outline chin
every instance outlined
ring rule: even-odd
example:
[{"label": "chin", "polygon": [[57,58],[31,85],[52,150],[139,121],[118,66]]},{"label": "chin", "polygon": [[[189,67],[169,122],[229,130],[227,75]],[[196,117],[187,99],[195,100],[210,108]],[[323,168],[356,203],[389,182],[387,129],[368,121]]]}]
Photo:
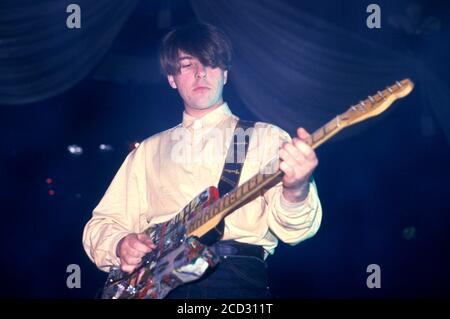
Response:
[{"label": "chin", "polygon": [[195,106],[194,108],[197,109],[202,110],[207,109],[215,105],[214,103],[212,104],[200,104]]}]

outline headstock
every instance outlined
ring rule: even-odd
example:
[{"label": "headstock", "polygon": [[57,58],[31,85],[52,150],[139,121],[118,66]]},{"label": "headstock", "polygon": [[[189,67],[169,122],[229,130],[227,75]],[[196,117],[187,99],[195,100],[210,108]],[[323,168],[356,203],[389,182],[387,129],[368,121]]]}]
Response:
[{"label": "headstock", "polygon": [[351,107],[344,113],[338,116],[341,127],[349,126],[367,119],[378,115],[383,112],[396,100],[406,96],[413,90],[414,86],[413,82],[409,79],[405,79],[401,81],[397,81],[394,85],[389,86],[382,91],[378,91],[377,94],[370,96],[366,99]]}]

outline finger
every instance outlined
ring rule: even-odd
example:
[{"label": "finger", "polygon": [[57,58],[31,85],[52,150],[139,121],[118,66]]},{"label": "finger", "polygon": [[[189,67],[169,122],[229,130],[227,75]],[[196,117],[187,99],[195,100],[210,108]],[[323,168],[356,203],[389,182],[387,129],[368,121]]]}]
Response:
[{"label": "finger", "polygon": [[144,253],[139,251],[129,246],[127,246],[126,248],[125,246],[125,251],[124,255],[125,255],[136,258],[141,258],[146,254]]},{"label": "finger", "polygon": [[136,267],[135,265],[121,264],[121,267],[120,265],[121,270],[128,273],[132,273]]},{"label": "finger", "polygon": [[122,258],[126,264],[131,265],[138,265],[142,260],[142,258],[138,258],[127,255],[126,255],[122,257]]},{"label": "finger", "polygon": [[[284,180],[289,183],[294,179],[298,179],[310,174],[317,165],[318,161],[314,154],[314,158],[310,160],[308,159],[305,160],[303,156],[303,161],[299,161],[298,158],[294,158],[291,154],[282,149],[280,152],[280,159],[289,166],[283,171],[287,176],[288,180]],[[280,164],[280,170],[281,168],[281,162]]]},{"label": "finger", "polygon": [[293,139],[293,143],[295,146],[295,148],[299,150],[306,159],[311,160],[315,158],[316,156],[314,151],[313,148],[304,142],[296,138]]},{"label": "finger", "polygon": [[297,134],[300,139],[303,140],[309,139],[311,135],[303,128],[301,127],[297,129]]},{"label": "finger", "polygon": [[140,258],[149,252],[139,250],[135,248],[135,244],[136,242],[139,243],[139,242],[136,238],[128,240],[124,243],[122,251],[124,255],[129,255],[133,257],[137,257]]},{"label": "finger", "polygon": [[[287,152],[288,153],[287,156],[288,155],[300,163],[304,161],[305,160],[305,156],[304,155],[297,147],[290,143],[286,144],[285,143],[283,150]],[[285,153],[284,156],[286,156],[287,155]]]},{"label": "finger", "polygon": [[152,249],[152,247],[150,247],[137,239],[135,239],[130,242],[131,249],[132,248],[139,251],[139,252],[146,253],[150,252]]},{"label": "finger", "polygon": [[289,180],[295,177],[295,172],[293,168],[287,163],[285,161],[281,161],[279,166],[281,171],[285,174],[285,178],[289,179]]},{"label": "finger", "polygon": [[143,243],[147,246],[152,249],[156,248],[156,246],[150,238],[149,236],[144,233],[141,233],[137,235],[137,238]]},{"label": "finger", "polygon": [[[282,157],[280,156],[283,162],[287,163],[289,166],[293,171],[293,172],[295,176],[298,172],[298,171],[302,164],[297,160],[299,159],[294,158],[290,153],[283,151],[283,155]],[[303,158],[303,155],[302,156]]]}]

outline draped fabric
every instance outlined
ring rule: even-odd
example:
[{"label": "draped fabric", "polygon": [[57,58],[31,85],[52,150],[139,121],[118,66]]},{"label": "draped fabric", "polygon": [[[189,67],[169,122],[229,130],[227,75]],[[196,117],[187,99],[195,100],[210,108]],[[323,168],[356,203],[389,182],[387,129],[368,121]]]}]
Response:
[{"label": "draped fabric", "polygon": [[[312,131],[360,100],[397,80],[409,77],[415,82],[416,88],[413,93],[421,103],[425,113],[433,116],[441,125],[442,130],[450,144],[450,100],[448,86],[428,67],[434,56],[427,53],[420,57],[415,53],[406,53],[382,45],[343,29],[339,29],[327,21],[299,9],[301,5],[292,6],[284,0],[191,0],[191,6],[199,19],[217,24],[231,37],[235,53],[229,81],[247,108],[259,119],[276,124],[293,133],[296,127],[302,126]],[[64,0],[21,1],[13,0],[2,0],[0,4],[0,104],[23,104],[39,101],[56,95],[73,86],[85,77],[103,60],[112,61],[114,69],[101,67],[95,79],[103,76],[123,78],[124,74],[142,82],[148,77],[153,77],[153,83],[160,81],[155,76],[158,61],[141,59],[135,56],[122,56],[112,52],[107,59],[102,59],[139,0],[80,0],[75,2],[81,7],[81,29],[69,29],[66,25],[67,14],[66,7],[74,1]],[[336,136],[340,138],[357,133],[359,129],[370,126],[365,125]],[[147,68],[150,63],[155,71],[153,75],[142,71]],[[115,74],[116,67],[120,67],[123,73]]]},{"label": "draped fabric", "polygon": [[[411,54],[399,52],[334,26],[322,19],[318,18],[289,5],[286,1],[254,0],[241,1],[237,0],[190,0],[198,19],[219,25],[230,36],[234,49],[233,66],[230,73],[231,80],[245,105],[259,118],[280,125],[292,133],[300,125],[311,131],[318,128],[337,114],[342,113],[350,106],[403,78],[411,78],[416,84],[415,95],[419,84],[424,105],[432,108],[432,112],[441,115],[442,124],[450,122],[450,114],[444,110],[449,104],[448,88],[432,75],[425,65]],[[444,127],[447,137],[450,142],[450,128]]]},{"label": "draped fabric", "polygon": [[[75,1],[63,0],[20,1],[15,0],[2,0],[0,4],[0,104],[20,104],[38,101],[58,94],[74,85],[91,72],[112,45],[113,41],[136,4],[138,0],[79,0]],[[67,28],[66,21],[73,11],[66,12],[66,8],[72,3],[79,4],[81,15],[81,28]]]}]

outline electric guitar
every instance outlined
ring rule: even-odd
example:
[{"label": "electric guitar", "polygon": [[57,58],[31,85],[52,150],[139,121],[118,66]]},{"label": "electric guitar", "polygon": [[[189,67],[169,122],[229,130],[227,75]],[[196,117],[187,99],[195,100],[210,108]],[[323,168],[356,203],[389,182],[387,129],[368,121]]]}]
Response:
[{"label": "electric guitar", "polygon": [[[141,265],[129,274],[121,271],[119,267],[112,267],[102,293],[102,299],[156,299],[163,298],[172,290],[181,285],[195,280],[201,277],[208,268],[216,266],[220,258],[213,253],[209,246],[221,239],[222,233],[217,227],[225,217],[244,204],[259,196],[266,190],[282,180],[283,174],[278,167],[278,158],[270,163],[257,174],[241,185],[235,188],[220,198],[216,187],[209,187],[195,198],[172,219],[166,222],[150,226],[145,232],[153,241],[157,247],[143,257]],[[314,149],[332,137],[344,128],[380,114],[388,108],[397,99],[407,96],[414,88],[414,84],[408,79],[404,79],[371,96],[355,105],[351,106],[345,113],[338,115],[312,134],[306,142]]]}]

